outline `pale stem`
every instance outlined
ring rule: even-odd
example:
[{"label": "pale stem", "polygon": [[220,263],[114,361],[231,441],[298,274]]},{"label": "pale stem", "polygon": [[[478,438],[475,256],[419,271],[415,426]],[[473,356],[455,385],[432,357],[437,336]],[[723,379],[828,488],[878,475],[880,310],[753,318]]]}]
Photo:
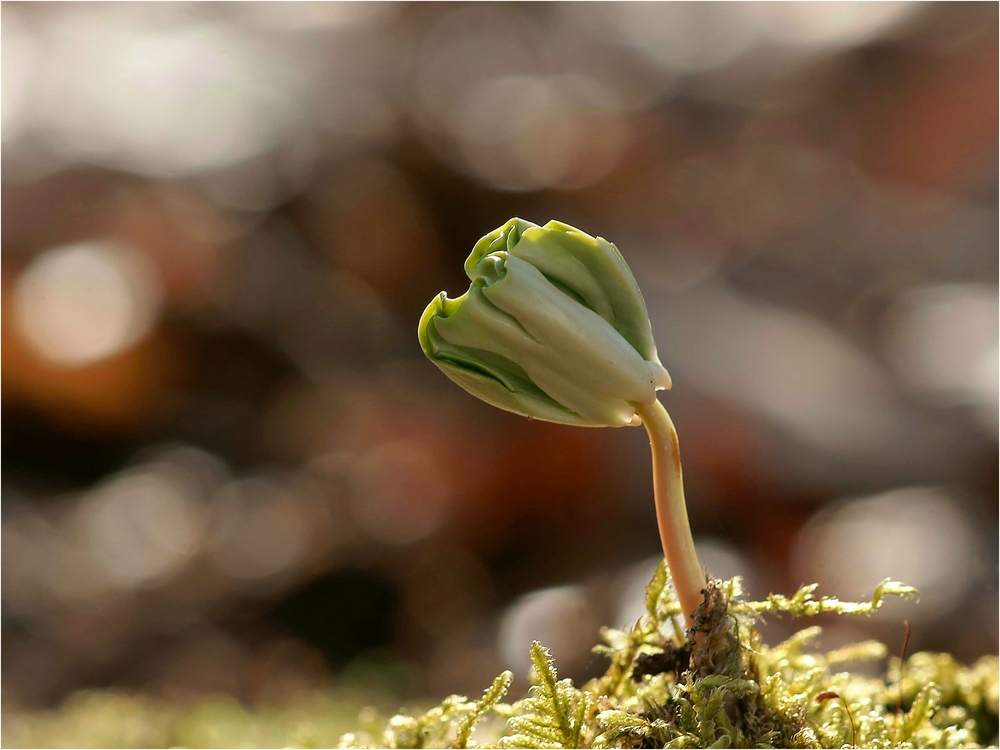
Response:
[{"label": "pale stem", "polygon": [[692,627],[694,614],[702,603],[706,580],[697,556],[689,523],[684,496],[682,472],[677,434],[669,414],[659,401],[655,400],[651,405],[637,404],[637,412],[647,430],[651,446],[655,503],[658,528],[664,553],[687,627]]}]

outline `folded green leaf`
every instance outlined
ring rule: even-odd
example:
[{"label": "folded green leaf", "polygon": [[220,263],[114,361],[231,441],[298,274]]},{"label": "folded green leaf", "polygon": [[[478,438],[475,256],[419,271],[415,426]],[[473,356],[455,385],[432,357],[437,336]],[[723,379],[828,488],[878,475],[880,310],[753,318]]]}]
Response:
[{"label": "folded green leaf", "polygon": [[658,359],[645,304],[631,271],[614,245],[553,220],[543,227],[516,218],[479,240],[464,266],[472,282],[468,293],[451,300],[443,292],[430,303],[421,317],[418,333],[423,351],[449,378],[477,397],[497,407],[532,418],[559,423],[588,426],[620,426],[635,423],[635,403],[652,404],[657,390],[670,387],[669,376]]}]

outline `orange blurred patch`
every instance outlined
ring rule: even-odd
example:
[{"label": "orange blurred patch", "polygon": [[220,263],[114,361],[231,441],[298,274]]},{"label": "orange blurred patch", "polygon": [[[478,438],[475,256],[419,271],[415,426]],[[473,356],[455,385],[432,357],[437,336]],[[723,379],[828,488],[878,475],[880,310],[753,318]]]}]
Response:
[{"label": "orange blurred patch", "polygon": [[54,421],[71,429],[133,430],[160,421],[170,412],[177,396],[175,386],[179,373],[177,351],[165,335],[155,333],[121,353],[82,367],[64,368],[49,364],[30,349],[13,327],[11,283],[5,278],[3,282],[2,315],[0,322],[0,345],[3,359],[2,392],[5,405],[20,402],[28,403],[46,412]]}]

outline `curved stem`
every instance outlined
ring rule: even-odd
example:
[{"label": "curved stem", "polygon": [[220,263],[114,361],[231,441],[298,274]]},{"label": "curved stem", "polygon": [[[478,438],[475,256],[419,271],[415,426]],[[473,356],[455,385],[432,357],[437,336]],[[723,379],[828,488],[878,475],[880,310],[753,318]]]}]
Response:
[{"label": "curved stem", "polygon": [[661,541],[676,593],[688,628],[692,627],[694,614],[702,602],[706,580],[697,556],[689,524],[684,495],[682,473],[677,434],[669,414],[659,401],[655,400],[651,405],[637,404],[637,412],[647,430],[651,445],[656,515]]}]

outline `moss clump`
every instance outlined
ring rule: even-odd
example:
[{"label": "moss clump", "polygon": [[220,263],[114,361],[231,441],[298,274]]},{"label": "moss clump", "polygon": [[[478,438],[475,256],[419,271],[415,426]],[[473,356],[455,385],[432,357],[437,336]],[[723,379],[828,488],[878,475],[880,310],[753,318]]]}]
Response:
[{"label": "moss clump", "polygon": [[[808,617],[827,612],[845,615],[869,614],[879,608],[885,596],[917,596],[915,589],[888,580],[879,585],[869,602],[857,603],[814,597],[815,585],[802,587],[792,598],[773,595],[760,602],[743,600],[739,577],[728,581],[710,579],[692,629],[683,635],[678,625],[679,605],[674,597],[665,565],[661,564],[647,590],[646,612],[630,631],[604,629],[597,651],[611,660],[605,675],[580,687],[559,678],[551,656],[541,644],[532,643],[533,683],[529,696],[510,705],[499,701],[509,682],[509,673],[501,674],[479,702],[452,695],[437,708],[418,717],[399,715],[383,722],[370,715],[364,730],[341,737],[340,747],[403,747],[600,748],[760,747],[839,748],[977,747],[997,744],[998,658],[988,656],[965,668],[945,654],[916,653],[905,662],[891,658],[885,681],[836,671],[843,662],[882,659],[888,654],[885,645],[869,640],[822,654],[808,650],[822,629],[809,626],[774,648],[763,645],[756,624],[761,615],[779,613]],[[470,728],[488,712],[498,717],[474,736]]]},{"label": "moss clump", "polygon": [[355,689],[304,695],[284,706],[247,710],[232,698],[212,698],[187,707],[149,698],[110,692],[77,693],[57,712],[4,715],[3,746],[14,747],[328,747],[424,748],[429,747],[622,747],[974,747],[998,744],[998,659],[986,656],[971,666],[962,666],[947,654],[917,653],[904,662],[890,657],[884,681],[837,671],[846,662],[884,659],[887,647],[871,640],[821,654],[812,648],[821,628],[806,627],[776,647],[763,646],[756,624],[762,615],[784,613],[806,617],[826,612],[861,616],[877,609],[886,595],[916,596],[914,589],[888,581],[880,585],[869,602],[857,603],[814,597],[815,586],[802,587],[792,598],[773,595],[758,603],[742,599],[739,580],[710,580],[691,632],[683,633],[666,567],[661,564],[647,590],[646,612],[629,631],[606,629],[596,650],[610,659],[606,674],[580,687],[558,676],[551,654],[538,642],[531,647],[533,685],[528,696],[512,704],[501,702],[510,685],[511,673],[502,673],[477,701],[453,695],[431,710],[383,718],[374,708],[358,709],[375,695],[360,696]]}]

